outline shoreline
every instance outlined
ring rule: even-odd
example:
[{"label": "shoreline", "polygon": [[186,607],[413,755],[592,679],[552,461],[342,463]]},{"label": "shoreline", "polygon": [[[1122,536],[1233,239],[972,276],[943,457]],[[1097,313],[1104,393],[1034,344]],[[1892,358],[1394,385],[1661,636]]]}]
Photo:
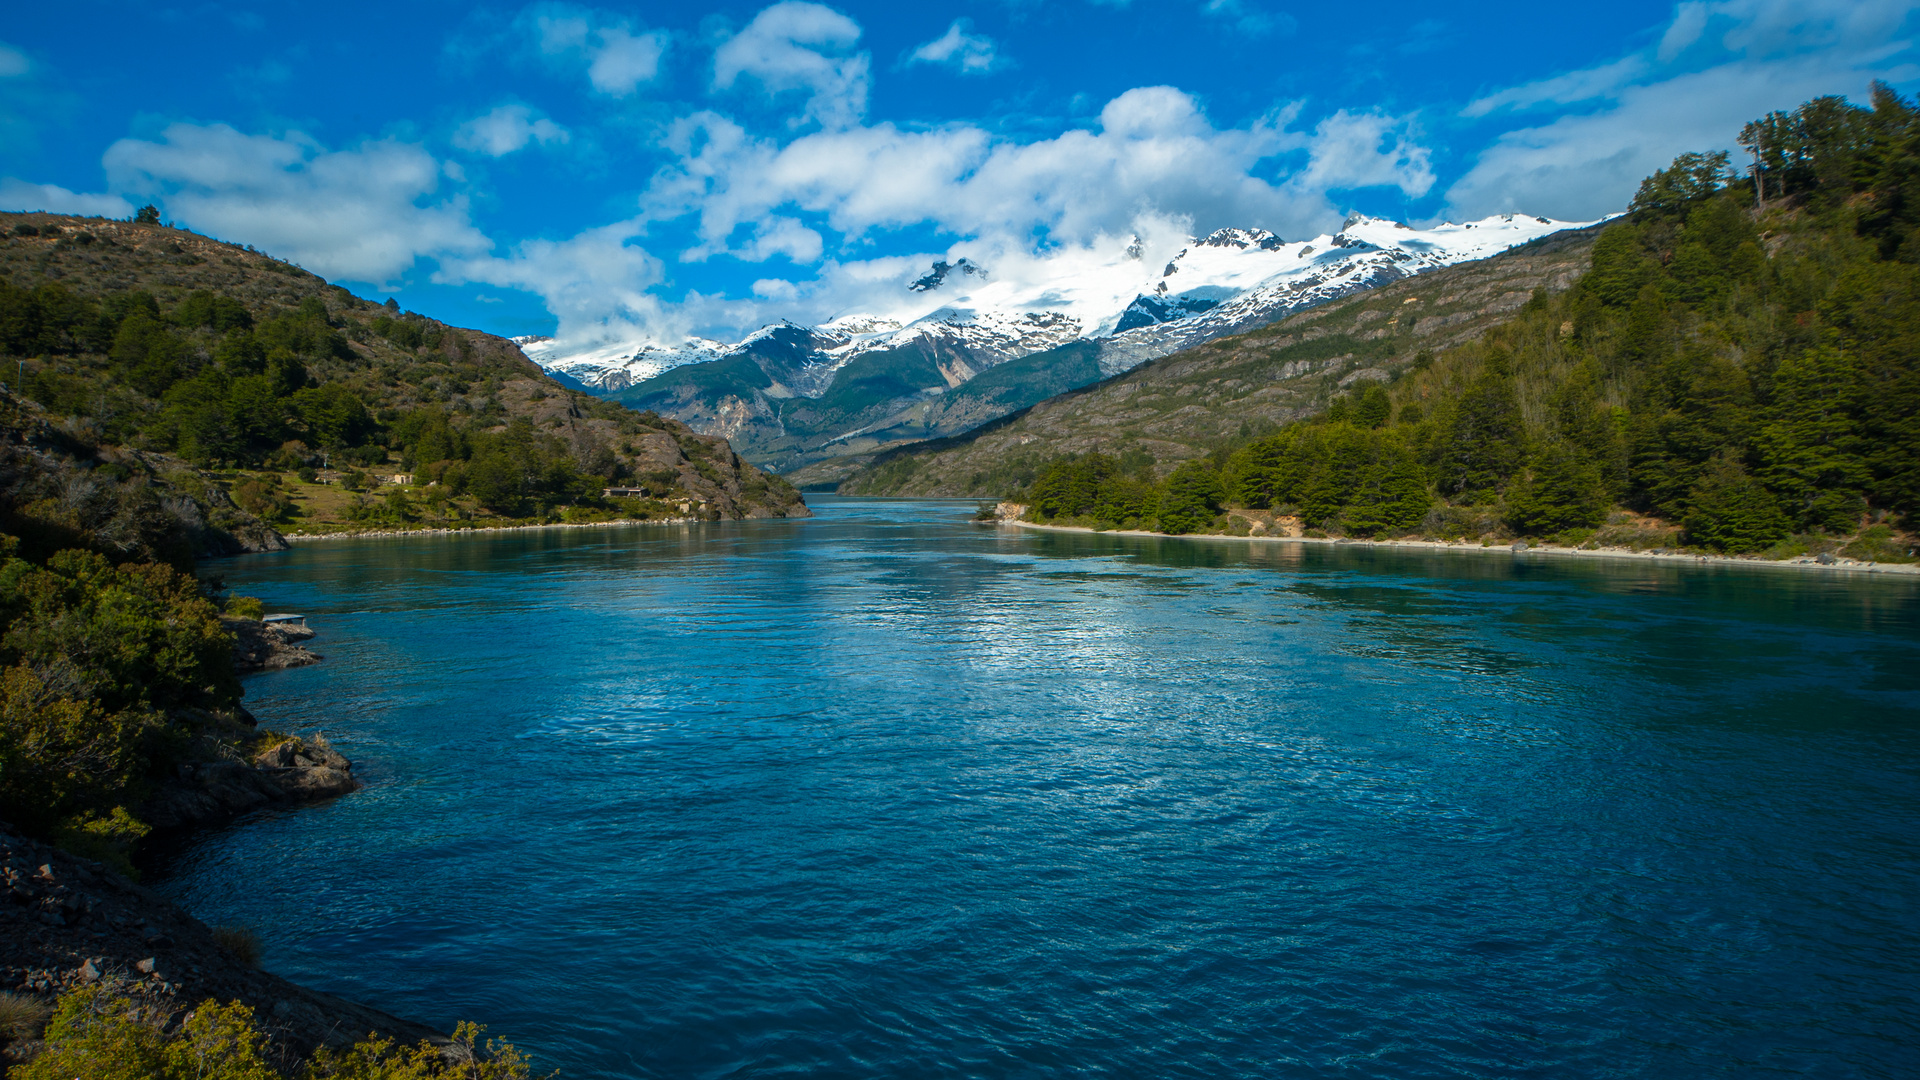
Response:
[{"label": "shoreline", "polygon": [[686,517],[662,519],[623,519],[603,522],[571,523],[566,522],[500,526],[480,526],[469,528],[436,528],[347,531],[317,534],[303,533],[287,533],[281,534],[288,543],[348,539],[413,537],[418,536],[439,536],[554,529],[585,529],[640,525],[663,525],[707,523],[705,519]]},{"label": "shoreline", "polygon": [[1425,540],[1373,540],[1367,539],[1267,536],[1236,536],[1220,534],[1170,534],[1140,530],[1097,530],[1085,527],[1051,525],[1015,520],[1003,520],[997,523],[1025,529],[1095,535],[1330,545],[1354,547],[1467,552],[1515,556],[1536,554],[1655,562],[1670,565],[1757,567],[1862,574],[1920,576],[1920,564],[1892,564],[1864,563],[1849,559],[1838,559],[1830,564],[1820,564],[1811,557],[1773,561],[1718,555],[1642,552],[1627,548],[1580,549],[1548,545],[1531,545],[1517,552],[1511,546]]}]

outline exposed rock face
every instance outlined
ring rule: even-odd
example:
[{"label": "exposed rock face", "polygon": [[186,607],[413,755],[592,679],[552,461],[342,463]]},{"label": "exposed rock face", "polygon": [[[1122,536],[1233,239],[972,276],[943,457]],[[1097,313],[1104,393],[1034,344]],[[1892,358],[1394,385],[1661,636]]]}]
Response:
[{"label": "exposed rock face", "polygon": [[219,824],[250,811],[274,804],[312,801],[345,794],[361,786],[351,775],[351,763],[336,751],[320,735],[290,739],[269,748],[250,761],[240,759],[227,743],[204,742],[201,760],[186,764],[143,805],[138,816],[158,829],[170,831]]},{"label": "exposed rock face", "polygon": [[235,635],[235,665],[238,672],[245,673],[305,666],[317,663],[324,658],[295,643],[312,639],[317,633],[308,627],[279,624],[269,625],[253,619],[223,617],[222,621],[227,630]]},{"label": "exposed rock face", "polygon": [[[355,1003],[304,988],[248,965],[216,940],[213,930],[160,896],[95,863],[23,837],[0,824],[0,989],[39,996],[50,1004],[61,993],[81,985],[101,982],[176,1021],[206,998],[243,1001],[254,1009],[256,1022],[272,1036],[268,1044],[284,1071],[320,1045],[348,1045],[376,1031],[410,1043],[439,1034],[426,1027]],[[22,1061],[37,1049],[30,1041],[9,1046],[6,1058]]]}]

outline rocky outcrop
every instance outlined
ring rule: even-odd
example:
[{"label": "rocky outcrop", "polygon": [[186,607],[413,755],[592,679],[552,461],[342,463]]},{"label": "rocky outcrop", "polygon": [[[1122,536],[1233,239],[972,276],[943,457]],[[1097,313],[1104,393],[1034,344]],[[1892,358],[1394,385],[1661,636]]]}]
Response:
[{"label": "rocky outcrop", "polygon": [[138,816],[157,829],[171,831],[216,825],[270,805],[315,801],[348,793],[361,786],[351,773],[351,762],[332,748],[322,735],[286,739],[257,752],[251,760],[242,756],[232,743],[203,735],[194,760],[182,765],[141,808]]},{"label": "rocky outcrop", "polygon": [[236,671],[242,674],[267,670],[278,670],[311,665],[319,662],[324,658],[297,644],[316,637],[316,632],[308,627],[282,624],[267,624],[257,620],[223,616],[224,627],[235,636],[234,650]]},{"label": "rocky outcrop", "polygon": [[[427,1027],[339,998],[307,989],[255,968],[244,958],[246,935],[215,931],[159,895],[100,865],[26,838],[0,824],[0,989],[38,997],[49,1005],[65,990],[98,983],[138,1001],[157,1020],[172,1025],[205,999],[238,1000],[252,1007],[257,1023],[271,1035],[266,1047],[290,1075],[298,1060],[322,1045],[348,1045],[375,1031],[410,1044],[422,1039],[442,1041]],[[28,1059],[38,1050],[30,1037],[7,1046],[1,1065]]]}]

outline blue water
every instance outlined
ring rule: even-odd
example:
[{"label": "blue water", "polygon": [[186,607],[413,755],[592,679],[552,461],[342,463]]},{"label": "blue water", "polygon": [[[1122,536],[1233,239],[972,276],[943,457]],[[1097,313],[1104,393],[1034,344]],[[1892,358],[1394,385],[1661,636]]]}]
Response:
[{"label": "blue water", "polygon": [[1551,558],[1013,532],[967,524],[971,505],[816,500],[816,520],[323,543],[218,564],[233,588],[312,619],[324,665],[250,679],[247,703],[274,727],[326,731],[357,763],[367,789],[323,806],[259,816],[173,853],[152,880],[207,921],[257,927],[272,971],[440,1025],[478,1018],[569,1077],[1907,1077],[1920,1061],[1920,588],[1912,581]]}]

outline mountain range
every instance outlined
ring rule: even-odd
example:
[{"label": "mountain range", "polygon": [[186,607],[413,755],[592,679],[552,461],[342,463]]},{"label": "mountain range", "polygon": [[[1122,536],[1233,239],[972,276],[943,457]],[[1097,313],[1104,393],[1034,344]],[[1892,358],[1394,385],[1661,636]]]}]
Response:
[{"label": "mountain range", "polygon": [[1307,308],[1437,269],[1483,258],[1580,224],[1518,214],[1422,229],[1379,218],[1351,217],[1339,232],[1291,242],[1260,229],[1224,229],[1189,241],[1163,263],[1138,239],[1086,257],[1057,260],[1057,274],[997,277],[992,268],[966,259],[934,262],[927,272],[901,281],[899,298],[887,314],[847,313],[818,326],[778,322],[733,343],[697,338],[671,344],[637,341],[581,347],[549,339],[517,339],[528,356],[554,376],[630,406],[677,419],[704,434],[725,436],[745,459],[783,473],[836,457],[865,456],[907,443],[952,436],[1164,356],[1267,324]]}]

